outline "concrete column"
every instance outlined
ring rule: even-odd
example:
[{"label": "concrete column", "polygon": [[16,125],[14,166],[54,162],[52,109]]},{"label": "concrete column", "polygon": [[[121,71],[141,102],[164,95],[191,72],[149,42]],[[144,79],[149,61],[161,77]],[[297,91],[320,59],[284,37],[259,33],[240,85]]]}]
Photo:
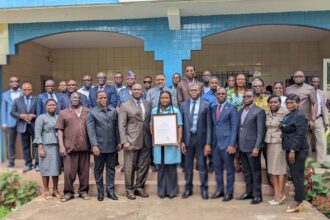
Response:
[{"label": "concrete column", "polygon": [[0,65],[4,65],[7,64],[7,56],[9,53],[9,39],[8,24],[0,24]]}]

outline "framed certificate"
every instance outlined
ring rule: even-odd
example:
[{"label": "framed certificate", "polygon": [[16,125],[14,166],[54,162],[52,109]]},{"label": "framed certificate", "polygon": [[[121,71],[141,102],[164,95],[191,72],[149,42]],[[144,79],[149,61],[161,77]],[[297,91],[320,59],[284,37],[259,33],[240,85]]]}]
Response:
[{"label": "framed certificate", "polygon": [[177,115],[175,114],[158,114],[156,115],[152,115],[152,121],[153,133],[152,138],[153,146],[177,145],[178,141],[178,132]]}]

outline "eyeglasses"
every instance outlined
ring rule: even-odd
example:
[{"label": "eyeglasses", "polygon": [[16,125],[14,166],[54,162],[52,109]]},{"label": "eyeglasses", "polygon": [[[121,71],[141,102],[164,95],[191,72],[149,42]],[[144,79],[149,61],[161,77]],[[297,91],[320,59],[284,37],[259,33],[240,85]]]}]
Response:
[{"label": "eyeglasses", "polygon": [[83,79],[84,83],[86,81],[93,81],[90,79]]},{"label": "eyeglasses", "polygon": [[264,86],[260,85],[254,85],[253,88],[262,88]]},{"label": "eyeglasses", "polygon": [[11,80],[10,83],[19,82],[19,80]]},{"label": "eyeglasses", "polygon": [[146,83],[151,84],[151,81],[143,81],[143,83]]}]

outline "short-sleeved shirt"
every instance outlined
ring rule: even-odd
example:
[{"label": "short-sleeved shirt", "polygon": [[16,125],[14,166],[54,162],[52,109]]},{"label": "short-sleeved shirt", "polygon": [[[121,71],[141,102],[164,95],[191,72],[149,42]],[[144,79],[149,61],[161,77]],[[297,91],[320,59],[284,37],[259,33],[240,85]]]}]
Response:
[{"label": "short-sleeved shirt", "polygon": [[317,100],[316,93],[314,87],[311,86],[305,83],[304,82],[302,86],[300,86],[295,84],[291,86],[289,86],[286,90],[286,94],[294,94],[299,96],[300,97],[300,101],[299,108],[305,115],[305,117],[309,120],[313,119],[312,118],[312,106]]},{"label": "short-sleeved shirt", "polygon": [[58,118],[55,128],[59,130],[63,130],[64,134],[64,145],[67,153],[74,152],[85,151],[89,151],[90,147],[87,132],[86,121],[88,110],[89,109],[83,106],[80,118],[76,113],[73,108],[68,108],[60,112]]}]

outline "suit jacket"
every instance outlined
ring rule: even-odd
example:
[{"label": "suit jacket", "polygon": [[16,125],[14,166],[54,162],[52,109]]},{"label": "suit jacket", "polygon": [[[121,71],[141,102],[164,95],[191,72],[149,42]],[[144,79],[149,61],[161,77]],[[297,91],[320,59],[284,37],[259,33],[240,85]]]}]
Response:
[{"label": "suit jacket", "polygon": [[[182,102],[187,100],[190,99],[189,89],[189,85],[186,78],[183,79],[183,80],[178,83],[177,88],[177,98],[178,104],[179,106]],[[203,95],[203,84],[195,80],[193,81],[201,86],[202,93],[200,94]]]},{"label": "suit jacket", "polygon": [[[36,110],[37,116],[42,115],[40,114],[44,114],[47,112],[46,107],[46,103],[49,98],[48,99],[48,95],[46,92],[37,96],[37,103]],[[53,94],[56,96],[57,102],[56,114],[57,114],[62,110],[66,108],[66,104],[64,100],[60,94],[56,93]]]},{"label": "suit jacket", "polygon": [[320,90],[317,91],[320,93],[321,101],[322,108],[321,111],[322,116],[324,125],[328,125],[329,124],[328,113],[329,112],[326,106],[327,99],[326,98],[324,91]]},{"label": "suit jacket", "polygon": [[[149,89],[147,93],[146,92],[146,97],[145,99],[150,102],[151,102],[152,108],[158,107],[159,101],[160,92],[159,87],[154,87],[150,89]],[[173,90],[168,87],[164,87],[163,90],[166,91],[170,92],[172,101],[172,105],[176,107],[178,106],[177,102],[177,98],[175,92],[174,94]]]},{"label": "suit jacket", "polygon": [[[117,105],[117,92],[115,87],[111,85],[105,85],[104,87],[104,91],[106,92],[108,100],[108,105],[115,108]],[[97,106],[96,100],[96,96],[99,86],[94,86],[96,87],[91,88],[89,94],[89,98],[91,107],[93,107]]]},{"label": "suit jacket", "polygon": [[305,114],[300,110],[298,109],[288,114],[287,114],[280,125],[282,132],[282,148],[287,151],[293,150],[298,151],[305,149],[309,149],[309,147],[306,138],[307,127],[308,121],[305,116]]},{"label": "suit jacket", "polygon": [[[198,145],[203,148],[205,144],[211,144],[212,138],[212,126],[211,111],[209,102],[208,102],[204,100],[200,99],[198,116],[197,123],[197,133]],[[180,110],[182,115],[183,125],[183,141],[187,147],[190,143],[191,130],[190,123],[191,125],[190,118],[190,109],[191,99],[187,99],[189,100],[185,101],[181,104],[181,108]]]},{"label": "suit jacket", "polygon": [[143,148],[144,144],[144,134],[149,124],[151,111],[151,106],[150,102],[141,99],[143,103],[145,110],[145,119],[143,120],[141,116],[141,113],[134,101],[132,97],[130,99],[121,105],[119,113],[119,122],[118,120],[121,144],[129,143],[130,145],[129,150],[138,150]]},{"label": "suit jacket", "polygon": [[97,145],[101,153],[112,153],[117,151],[117,146],[119,142],[118,119],[118,114],[115,108],[109,106],[105,114],[102,109],[98,106],[97,106],[89,110],[87,117],[87,122],[86,120],[88,136],[92,147]]},{"label": "suit jacket", "polygon": [[239,115],[239,124],[238,141],[239,147],[242,152],[252,152],[253,148],[256,148],[261,149],[264,138],[265,132],[265,120],[266,118],[264,109],[257,107],[254,103],[251,107],[251,108],[247,114],[243,124],[241,122],[241,116],[244,109],[244,108],[240,110]]},{"label": "suit jacket", "polygon": [[[68,93],[64,93],[62,96],[62,101],[63,109],[71,107],[70,106],[70,94]],[[87,97],[83,94],[79,93],[81,98],[80,99],[81,102],[84,107],[88,108],[90,107],[90,103]]]},{"label": "suit jacket", "polygon": [[[14,128],[15,127],[17,123],[17,119],[11,115],[11,113],[14,102],[11,97],[11,93],[9,89],[8,91],[4,92],[2,97],[1,114],[1,123],[2,125],[6,125],[10,128]],[[20,92],[22,95],[21,89]]]},{"label": "suit jacket", "polygon": [[235,107],[227,101],[224,105],[223,107],[222,105],[220,116],[218,120],[216,120],[216,117],[217,105],[212,108],[213,133],[214,147],[218,147],[219,149],[223,150],[227,149],[228,146],[233,146],[234,148],[237,144],[237,135],[239,122],[238,113]]},{"label": "suit jacket", "polygon": [[[36,98],[35,96],[31,96],[30,107],[30,109],[27,109],[27,107],[25,103],[24,96],[20,96],[22,97],[17,98],[14,102],[11,114],[14,117],[18,120],[17,123],[17,132],[22,133],[23,133],[27,130],[26,129],[28,122],[22,119],[20,119],[20,115],[23,114],[36,114]],[[34,130],[34,128],[35,118],[31,121],[31,125]]]}]

